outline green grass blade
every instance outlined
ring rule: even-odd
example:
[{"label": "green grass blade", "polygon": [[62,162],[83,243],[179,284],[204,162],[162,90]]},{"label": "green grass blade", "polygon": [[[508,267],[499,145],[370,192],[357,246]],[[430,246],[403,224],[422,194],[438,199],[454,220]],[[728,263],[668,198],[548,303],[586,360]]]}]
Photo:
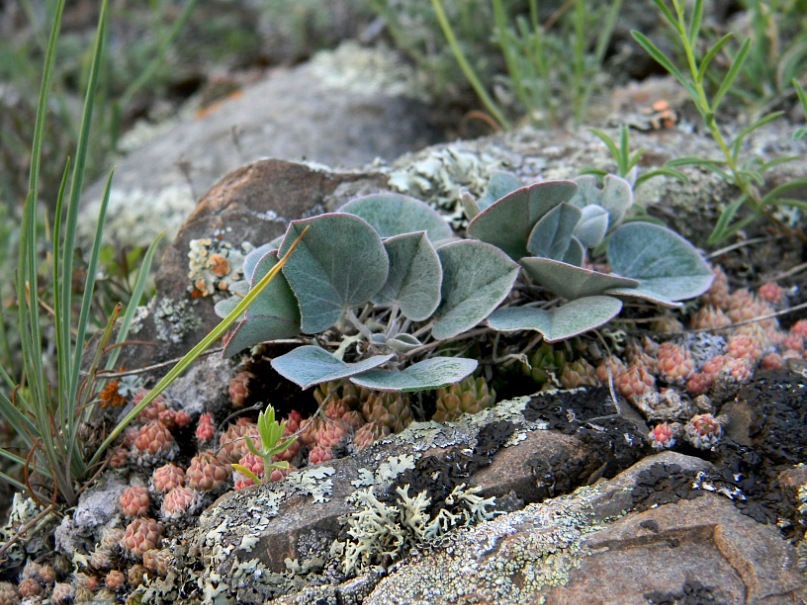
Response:
[{"label": "green grass blade", "polygon": [[807,93],[801,85],[797,79],[793,78],[791,82],[801,103],[803,109],[806,117],[807,117]]},{"label": "green grass blade", "polygon": [[799,189],[807,186],[807,179],[797,179],[785,183],[776,187],[766,194],[760,201],[760,205],[772,204],[776,199],[781,197],[784,194],[795,189]]},{"label": "green grass blade", "polygon": [[706,72],[710,64],[715,57],[729,41],[733,37],[733,33],[727,33],[713,45],[703,58],[700,64],[697,75],[697,80],[700,84],[703,82]]},{"label": "green grass blade", "polygon": [[768,205],[779,207],[783,206],[799,208],[803,211],[807,211],[807,203],[803,200],[782,198],[768,202]]},{"label": "green grass blade", "polygon": [[655,177],[664,176],[674,178],[680,182],[686,184],[690,183],[688,177],[680,171],[670,168],[661,167],[663,168],[654,169],[647,172],[638,177],[634,189],[639,187],[643,183]]},{"label": "green grass blade", "polygon": [[[74,255],[80,198],[83,186],[94,104],[102,58],[107,16],[107,0],[102,0],[98,26],[93,51],[76,151],[76,157],[68,203],[63,242],[64,253],[61,270],[62,285],[60,293],[62,308],[67,313],[72,307],[72,293],[71,282],[74,266]],[[65,385],[59,385],[64,399],[68,406],[75,402],[78,390],[81,352],[83,347],[83,340],[77,340],[76,349],[69,372],[69,382]],[[86,329],[85,325],[77,326],[82,336]]]},{"label": "green grass blade", "polygon": [[139,75],[127,88],[115,104],[120,111],[126,108],[134,97],[144,85],[151,81],[155,73],[164,61],[169,48],[174,42],[187,24],[199,0],[189,0],[184,6],[180,15],[176,18],[169,31],[158,43],[158,47],[156,53]]},{"label": "green grass blade", "polygon": [[653,0],[657,7],[661,12],[664,17],[673,28],[678,31],[680,27],[678,21],[676,17],[669,9],[666,4],[665,0]]},{"label": "green grass blade", "polygon": [[29,392],[26,397],[18,397],[18,401],[23,405],[25,414],[32,416],[31,422],[36,428],[34,433],[27,433],[29,440],[41,433],[46,461],[46,466],[36,469],[47,476],[51,469],[58,468],[58,453],[54,451],[50,423],[49,395],[41,357],[42,337],[40,327],[40,312],[37,243],[38,238],[37,211],[39,192],[39,181],[46,114],[59,34],[64,7],[64,0],[60,0],[57,4],[46,53],[34,128],[29,178],[29,189],[24,205],[20,239],[17,276],[17,295],[20,342],[23,358],[23,369]]},{"label": "green grass blade", "polygon": [[774,167],[803,159],[801,156],[784,156],[765,162],[761,163],[759,167],[760,172],[764,173]]},{"label": "green grass blade", "polygon": [[[18,491],[23,492],[26,490],[26,485],[22,483],[10,476],[0,471],[0,479],[8,483]],[[2,449],[0,449],[0,457],[4,453]],[[24,465],[24,459],[23,462]]]},{"label": "green grass blade", "polygon": [[688,35],[689,45],[693,48],[697,48],[697,42],[703,20],[704,4],[703,0],[695,0]]},{"label": "green grass blade", "polygon": [[[36,434],[37,428],[30,418],[21,412],[9,396],[0,390],[0,417],[4,418],[8,423],[13,431],[25,440],[27,445],[31,445],[30,435]],[[16,387],[11,378],[0,365],[0,375],[12,391]],[[22,394],[18,392],[16,395],[17,401],[22,400],[21,406],[24,410],[27,406],[27,401],[23,401]]]},{"label": "green grass blade", "polygon": [[503,4],[503,0],[492,0],[496,36],[505,62],[506,68],[513,86],[520,101],[525,108],[529,110],[529,95],[524,87],[524,81],[525,79],[520,66],[520,62],[516,55],[518,51],[518,46],[515,33],[510,31],[507,25],[507,18]]},{"label": "green grass blade", "polygon": [[727,162],[720,160],[712,160],[695,156],[686,156],[667,161],[665,165],[669,167],[690,166],[694,166],[705,167],[710,166],[715,167],[724,166]]},{"label": "green grass blade", "polygon": [[769,114],[763,117],[741,130],[736,136],[732,142],[730,147],[732,159],[736,163],[738,158],[741,146],[747,136],[754,131],[781,117],[785,112],[778,111]]},{"label": "green grass blade", "polygon": [[[107,179],[97,219],[97,223],[87,267],[83,295],[76,328],[76,343],[71,367],[75,369],[75,376],[78,377],[84,352],[84,344],[92,306],[98,266],[98,259],[103,237],[103,228],[107,211],[113,175],[115,173],[110,173]],[[76,419],[75,409],[69,409],[73,406],[64,406],[71,416],[67,423],[73,423]]]},{"label": "green grass blade", "polygon": [[713,230],[708,239],[708,243],[713,245],[722,241],[732,233],[738,229],[736,226],[730,226],[730,224],[736,214],[740,209],[748,200],[747,196],[742,196],[724,208]]},{"label": "green grass blade", "polygon": [[737,54],[733,59],[731,66],[723,80],[717,92],[712,99],[711,108],[712,112],[716,112],[718,107],[740,73],[747,58],[750,47],[750,39],[746,39],[741,46]]},{"label": "green grass blade", "polygon": [[620,151],[620,149],[608,134],[601,130],[593,128],[589,128],[588,130],[597,137],[605,144],[614,160],[617,164],[619,172],[622,173],[624,163]]},{"label": "green grass blade", "polygon": [[[123,314],[119,331],[115,340],[116,344],[121,344],[126,340],[148,280],[153,260],[163,235],[161,233],[151,244],[147,250],[140,264],[137,277],[129,301]],[[111,351],[109,356],[105,365],[105,370],[114,370],[121,349],[117,347]]]},{"label": "green grass blade", "polygon": [[657,62],[679,81],[683,85],[687,86],[687,82],[682,74],[667,56],[659,49],[643,34],[633,29],[630,33],[640,46]]},{"label": "green grass blade", "polygon": [[466,78],[487,110],[503,129],[509,130],[511,126],[492,98],[488,94],[461,49],[442,5],[442,0],[431,0],[439,24],[456,60]]}]

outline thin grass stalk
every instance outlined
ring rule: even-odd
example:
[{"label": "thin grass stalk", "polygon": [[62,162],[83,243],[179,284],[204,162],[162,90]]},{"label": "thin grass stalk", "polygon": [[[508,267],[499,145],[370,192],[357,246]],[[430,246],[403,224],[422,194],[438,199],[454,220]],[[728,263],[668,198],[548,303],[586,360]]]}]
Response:
[{"label": "thin grass stalk", "polygon": [[442,0],[431,0],[440,26],[453,53],[462,71],[486,109],[503,129],[509,130],[511,126],[498,106],[488,94],[464,54],[457,40],[453,30],[443,8]]},{"label": "thin grass stalk", "polygon": [[517,56],[519,53],[517,35],[508,28],[506,12],[502,0],[492,0],[496,31],[496,34],[506,67],[517,96],[525,109],[529,111],[529,95],[524,87],[525,75],[521,66],[521,59]]},{"label": "thin grass stalk", "polygon": [[92,467],[100,461],[102,455],[130,423],[177,378],[189,368],[192,363],[214,343],[225,334],[230,327],[241,318],[248,308],[281,270],[310,227],[306,226],[292,244],[284,256],[280,258],[278,262],[249,292],[217,326],[212,329],[203,339],[179,360],[173,367],[149,392],[116,426],[96,451],[90,460],[87,466]]},{"label": "thin grass stalk", "polygon": [[[102,0],[101,9],[90,71],[76,152],[76,158],[67,209],[67,218],[64,236],[64,255],[61,273],[62,277],[62,308],[69,314],[72,308],[72,289],[70,285],[74,267],[74,253],[81,193],[83,188],[85,169],[94,104],[95,91],[98,84],[98,77],[102,56],[106,25],[107,1]],[[76,345],[73,352],[69,375],[69,382],[63,392],[67,406],[73,405],[78,390],[79,372],[88,320],[84,315],[77,324]],[[94,284],[95,275],[90,277]]]},{"label": "thin grass stalk", "polygon": [[[161,233],[151,244],[147,250],[140,264],[137,278],[121,321],[121,325],[117,335],[115,343],[118,345],[122,344],[127,338],[130,329],[146,286],[154,257],[164,233]],[[113,370],[116,364],[120,354],[121,348],[117,346],[109,353],[104,370]]]},{"label": "thin grass stalk", "polygon": [[[609,9],[604,23],[599,33],[594,53],[594,58],[598,69],[602,66],[609,43],[611,39],[621,10],[622,0],[615,0]],[[582,97],[579,102],[580,111],[575,125],[579,126],[582,119],[582,114],[589,105],[595,82],[593,78],[590,78],[583,88]]]},{"label": "thin grass stalk", "polygon": [[[53,450],[48,419],[50,411],[48,403],[49,393],[45,383],[43,363],[41,356],[42,337],[40,327],[39,279],[37,269],[37,245],[38,233],[36,219],[39,191],[39,178],[48,95],[51,84],[59,31],[64,8],[64,0],[59,0],[47,48],[34,129],[29,178],[29,190],[24,204],[17,274],[17,291],[18,315],[23,361],[23,372],[14,398],[25,414],[31,414],[36,433],[45,430],[47,442],[44,456],[50,468],[58,468],[58,454]],[[27,434],[29,447],[34,444],[30,441],[35,435]]]},{"label": "thin grass stalk", "polygon": [[193,11],[198,3],[198,0],[188,0],[166,35],[162,37],[158,43],[158,48],[156,53],[134,81],[129,84],[118,101],[113,104],[113,122],[111,126],[111,137],[113,148],[116,148],[119,131],[119,124],[121,112],[128,106],[132,99],[143,86],[150,81],[157,70],[164,62],[168,49],[175,41],[190,19]]}]

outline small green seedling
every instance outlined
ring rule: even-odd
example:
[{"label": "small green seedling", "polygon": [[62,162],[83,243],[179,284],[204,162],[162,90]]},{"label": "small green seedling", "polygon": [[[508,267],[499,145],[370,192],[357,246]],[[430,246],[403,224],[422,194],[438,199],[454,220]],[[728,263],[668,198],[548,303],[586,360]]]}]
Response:
[{"label": "small green seedling", "polygon": [[286,470],[290,467],[288,461],[272,461],[273,457],[286,451],[296,440],[296,436],[283,439],[286,421],[278,423],[275,418],[275,409],[270,405],[267,410],[259,413],[257,424],[261,440],[261,450],[256,447],[251,437],[246,437],[245,442],[247,447],[252,454],[261,458],[264,463],[264,469],[263,480],[255,475],[252,471],[242,464],[232,464],[233,469],[245,475],[256,484],[262,484],[266,482],[272,469]]}]

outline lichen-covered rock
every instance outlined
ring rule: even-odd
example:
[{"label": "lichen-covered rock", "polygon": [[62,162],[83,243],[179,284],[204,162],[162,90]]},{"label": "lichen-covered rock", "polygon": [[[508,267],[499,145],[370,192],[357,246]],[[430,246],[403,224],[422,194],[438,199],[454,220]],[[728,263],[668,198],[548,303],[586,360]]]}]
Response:
[{"label": "lichen-covered rock", "polygon": [[457,533],[450,543],[392,571],[363,602],[368,605],[396,602],[426,602],[441,605],[470,601],[481,604],[586,603],[596,594],[597,602],[607,604],[673,601],[695,592],[705,601],[727,603],[796,603],[807,594],[807,584],[796,568],[795,548],[780,538],[775,528],[758,524],[738,511],[728,499],[707,492],[615,519],[611,514],[624,515],[618,508],[641,507],[642,498],[654,496],[642,486],[655,471],[693,476],[709,463],[668,452],[647,459],[610,481],[542,504],[536,504]]}]

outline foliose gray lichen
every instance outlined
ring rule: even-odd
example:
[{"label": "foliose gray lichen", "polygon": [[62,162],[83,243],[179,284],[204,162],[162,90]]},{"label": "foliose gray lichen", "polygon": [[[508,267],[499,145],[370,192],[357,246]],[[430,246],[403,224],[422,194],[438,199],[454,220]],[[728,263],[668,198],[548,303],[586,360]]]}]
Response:
[{"label": "foliose gray lichen", "polygon": [[153,319],[157,332],[158,338],[163,341],[178,344],[182,342],[186,335],[198,327],[198,318],[193,312],[190,305],[187,301],[177,301],[167,298],[161,298],[156,303],[156,307],[153,314]]},{"label": "foliose gray lichen", "polygon": [[489,519],[496,515],[494,498],[483,498],[478,495],[478,489],[460,483],[446,498],[436,515],[429,515],[429,510],[432,500],[426,490],[411,496],[409,484],[395,489],[397,496],[391,505],[380,501],[371,488],[359,489],[349,501],[356,507],[347,520],[347,539],[343,541],[335,540],[331,547],[330,554],[341,559],[344,572],[349,575],[360,573],[371,567],[398,560],[413,547],[422,546],[440,538],[455,528],[468,525]]}]

